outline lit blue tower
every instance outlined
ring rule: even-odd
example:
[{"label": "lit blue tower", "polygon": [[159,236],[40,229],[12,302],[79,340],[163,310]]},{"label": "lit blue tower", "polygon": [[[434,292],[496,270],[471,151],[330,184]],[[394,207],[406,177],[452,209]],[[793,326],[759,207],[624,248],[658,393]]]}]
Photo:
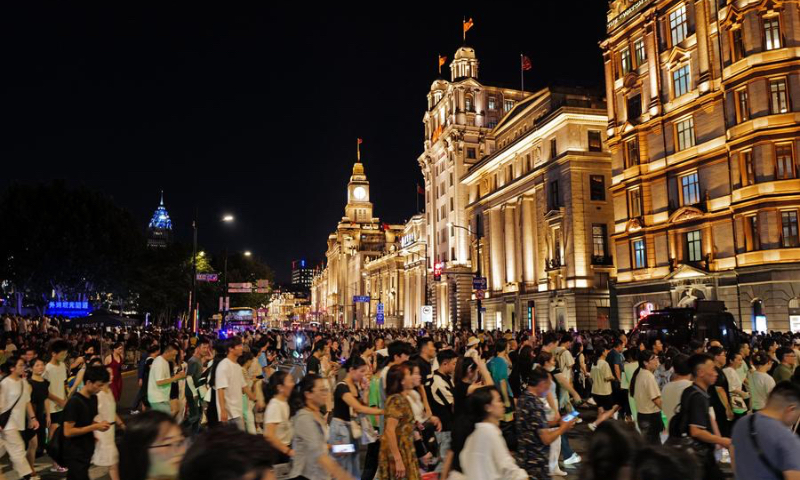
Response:
[{"label": "lit blue tower", "polygon": [[147,246],[155,248],[165,248],[172,240],[172,223],[168,213],[164,205],[163,191],[162,189],[159,205],[155,211],[149,223],[147,230]]}]

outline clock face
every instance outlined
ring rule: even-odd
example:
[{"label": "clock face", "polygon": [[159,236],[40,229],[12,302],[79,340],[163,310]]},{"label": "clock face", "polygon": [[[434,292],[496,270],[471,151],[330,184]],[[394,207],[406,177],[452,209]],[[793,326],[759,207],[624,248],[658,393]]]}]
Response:
[{"label": "clock face", "polygon": [[358,186],[354,188],[353,193],[354,198],[358,200],[362,200],[366,198],[366,192],[365,188],[361,186]]}]

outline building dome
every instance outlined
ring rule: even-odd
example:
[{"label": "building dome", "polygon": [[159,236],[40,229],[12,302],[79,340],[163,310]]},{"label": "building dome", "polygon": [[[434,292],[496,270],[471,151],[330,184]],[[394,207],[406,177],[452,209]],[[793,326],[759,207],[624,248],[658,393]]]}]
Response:
[{"label": "building dome", "polygon": [[442,90],[447,90],[448,86],[449,86],[449,82],[444,79],[440,78],[437,78],[432,84],[430,89],[431,91]]},{"label": "building dome", "polygon": [[462,46],[456,52],[454,58],[455,60],[464,59],[476,59],[475,51],[472,47]]},{"label": "building dome", "polygon": [[456,81],[465,78],[473,78],[477,79],[478,75],[478,69],[479,63],[473,48],[466,46],[461,46],[456,52],[453,60],[450,65],[451,73],[451,81]]}]

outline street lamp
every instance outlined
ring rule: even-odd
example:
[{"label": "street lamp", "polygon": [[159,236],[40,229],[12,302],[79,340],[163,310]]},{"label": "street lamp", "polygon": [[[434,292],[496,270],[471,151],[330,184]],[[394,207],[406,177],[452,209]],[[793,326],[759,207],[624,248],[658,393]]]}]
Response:
[{"label": "street lamp", "polygon": [[234,216],[229,214],[227,214],[222,217],[222,221],[225,222],[229,223],[234,221]]},{"label": "street lamp", "polygon": [[250,257],[252,254],[252,252],[251,251],[247,251],[243,252],[243,254],[245,257]]},{"label": "street lamp", "polygon": [[[481,276],[481,269],[480,254],[481,242],[480,227],[478,230],[476,237],[477,242],[476,257],[476,268],[475,277],[480,278]],[[482,330],[482,299],[476,295],[477,317],[477,329]],[[459,228],[467,231],[469,235],[473,234],[470,228],[458,225],[448,221],[447,225],[448,227]]]}]

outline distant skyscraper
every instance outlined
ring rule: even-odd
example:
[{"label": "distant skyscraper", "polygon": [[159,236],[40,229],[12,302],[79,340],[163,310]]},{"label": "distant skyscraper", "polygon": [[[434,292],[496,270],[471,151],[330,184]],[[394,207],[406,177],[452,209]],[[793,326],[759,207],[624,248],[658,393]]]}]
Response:
[{"label": "distant skyscraper", "polygon": [[306,260],[303,259],[299,260],[292,261],[292,285],[295,287],[301,287],[305,290],[307,290],[311,287],[314,274],[314,269]]},{"label": "distant skyscraper", "polygon": [[155,211],[149,223],[147,230],[147,246],[154,248],[165,248],[172,240],[172,224],[168,213],[164,205],[163,194],[162,190],[159,205]]}]

